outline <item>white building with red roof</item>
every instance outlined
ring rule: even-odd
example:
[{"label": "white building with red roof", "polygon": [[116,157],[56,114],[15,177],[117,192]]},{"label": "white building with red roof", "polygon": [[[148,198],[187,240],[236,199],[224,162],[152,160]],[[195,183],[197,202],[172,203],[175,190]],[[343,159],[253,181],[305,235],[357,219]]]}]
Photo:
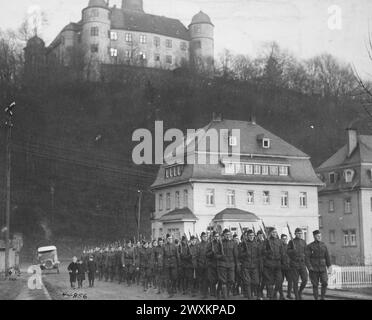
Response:
[{"label": "white building with red roof", "polygon": [[332,262],[339,265],[365,264],[369,266],[372,262],[372,136],[359,135],[356,129],[348,129],[347,142],[343,147],[318,167],[316,171],[326,185],[319,190],[319,205],[321,228],[324,242],[328,245]]},{"label": "white building with red roof", "polygon": [[[270,132],[253,122],[216,119],[203,129],[216,130],[224,141],[228,141],[230,149],[235,144],[240,144],[238,160],[221,154],[216,164],[178,164],[161,166],[156,179],[151,188],[155,195],[155,209],[152,222],[152,231],[154,238],[170,232],[178,236],[193,234],[213,229],[219,225],[223,228],[229,228],[234,233],[240,234],[240,227],[259,229],[263,221],[266,227],[273,226],[278,227],[278,232],[288,234],[287,222],[292,229],[292,234],[297,226],[304,230],[307,240],[311,240],[310,233],[319,227],[317,188],[322,185],[311,164],[309,156]],[[204,153],[211,156],[210,146],[207,142],[205,150],[197,149],[195,153]],[[204,145],[202,141],[207,139],[208,134],[201,134],[198,146]],[[231,135],[238,129],[239,136]]]}]

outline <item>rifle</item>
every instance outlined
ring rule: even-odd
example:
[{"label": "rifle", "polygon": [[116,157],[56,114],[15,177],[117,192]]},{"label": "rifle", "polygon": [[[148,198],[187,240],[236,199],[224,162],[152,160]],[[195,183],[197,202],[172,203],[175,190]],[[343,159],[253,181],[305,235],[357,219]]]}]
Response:
[{"label": "rifle", "polygon": [[254,234],[256,238],[256,233],[254,225],[252,223],[252,229],[254,233]]},{"label": "rifle", "polygon": [[[220,234],[220,239],[219,240],[221,247],[221,254],[224,256],[225,255],[224,252],[223,244],[221,239],[221,235]],[[222,228],[219,224],[218,226],[219,228],[218,229],[222,231]],[[221,232],[220,232],[221,234],[223,233]]]},{"label": "rifle", "polygon": [[242,234],[242,240],[244,243],[246,248],[247,254],[248,252],[248,247],[246,242],[243,236],[244,232],[243,233],[243,229],[240,223],[239,222],[239,226]]},{"label": "rifle", "polygon": [[267,231],[267,229],[265,225],[263,220],[261,220],[264,230],[264,235],[265,233],[266,238],[268,238]]},{"label": "rifle", "polygon": [[293,247],[294,250],[296,250],[293,236],[289,225],[287,221],[287,227],[291,240]]}]

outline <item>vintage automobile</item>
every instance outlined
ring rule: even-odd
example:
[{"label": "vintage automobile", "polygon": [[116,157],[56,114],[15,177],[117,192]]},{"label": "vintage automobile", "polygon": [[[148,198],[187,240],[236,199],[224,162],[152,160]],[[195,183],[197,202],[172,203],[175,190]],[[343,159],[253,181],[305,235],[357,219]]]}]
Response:
[{"label": "vintage automobile", "polygon": [[48,246],[46,247],[42,247],[38,248],[37,252],[38,258],[38,262],[40,266],[41,270],[57,270],[57,273],[59,273],[59,267],[60,263],[58,260],[57,252],[57,248],[54,246]]}]

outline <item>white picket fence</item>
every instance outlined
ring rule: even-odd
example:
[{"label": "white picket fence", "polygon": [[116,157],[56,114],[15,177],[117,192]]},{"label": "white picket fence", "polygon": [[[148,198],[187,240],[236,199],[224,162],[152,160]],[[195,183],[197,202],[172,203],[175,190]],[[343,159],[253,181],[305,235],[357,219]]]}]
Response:
[{"label": "white picket fence", "polygon": [[372,266],[332,266],[332,273],[329,275],[328,286],[331,289],[358,288],[372,287]]}]

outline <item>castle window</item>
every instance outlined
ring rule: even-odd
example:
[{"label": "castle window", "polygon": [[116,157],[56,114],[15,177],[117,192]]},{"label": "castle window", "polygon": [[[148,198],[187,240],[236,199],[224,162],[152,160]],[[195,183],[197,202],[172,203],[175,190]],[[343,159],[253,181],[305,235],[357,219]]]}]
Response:
[{"label": "castle window", "polygon": [[270,139],[263,139],[262,142],[262,147],[266,149],[269,149],[270,147]]},{"label": "castle window", "polygon": [[175,205],[176,209],[180,208],[180,192],[178,191],[176,191],[175,196],[175,203],[176,203]]},{"label": "castle window", "polygon": [[268,191],[263,191],[263,204],[265,205],[269,205],[270,203],[270,192]]},{"label": "castle window", "polygon": [[206,202],[207,206],[214,206],[215,204],[215,190],[213,189],[207,189],[206,194]]},{"label": "castle window", "polygon": [[99,28],[97,27],[91,27],[91,36],[99,36]]},{"label": "castle window", "polygon": [[235,191],[233,190],[228,190],[227,193],[227,203],[228,207],[235,207]]},{"label": "castle window", "polygon": [[262,168],[262,175],[268,175],[269,173],[269,166],[265,165],[263,165]]},{"label": "castle window", "polygon": [[184,192],[184,207],[188,207],[188,190],[185,189]]},{"label": "castle window", "polygon": [[230,136],[229,139],[229,146],[237,146],[237,137],[233,136]]},{"label": "castle window", "polygon": [[345,214],[350,214],[352,213],[351,202],[351,198],[347,198],[349,199],[345,199],[344,204],[344,210]]},{"label": "castle window", "polygon": [[146,53],[142,52],[139,52],[139,56],[140,60],[146,60]]},{"label": "castle window", "polygon": [[288,192],[282,192],[281,195],[281,207],[286,208],[288,207]]},{"label": "castle window", "polygon": [[195,41],[194,40],[193,45],[194,49],[201,49],[202,47],[201,41],[199,40]]},{"label": "castle window", "polygon": [[226,163],[225,168],[225,174],[235,174],[235,164],[231,163]]},{"label": "castle window", "polygon": [[128,42],[132,42],[133,40],[132,34],[130,33],[126,33],[125,36],[125,41]]},{"label": "castle window", "polygon": [[343,242],[344,247],[349,247],[356,246],[356,230],[345,230],[343,231],[344,235],[344,244]]},{"label": "castle window", "polygon": [[200,34],[201,32],[201,25],[194,25],[194,30],[195,34]]},{"label": "castle window", "polygon": [[254,174],[256,175],[260,175],[261,173],[261,166],[259,165],[254,165]]},{"label": "castle window", "polygon": [[159,46],[160,48],[160,37],[156,36],[154,38],[154,46],[158,48]]},{"label": "castle window", "polygon": [[329,180],[331,184],[335,183],[336,181],[336,174],[333,172],[329,174]]},{"label": "castle window", "polygon": [[254,191],[248,191],[247,195],[248,197],[247,196],[248,202],[248,204],[252,204],[250,205],[254,204]]},{"label": "castle window", "polygon": [[110,48],[110,53],[111,57],[117,57],[118,55],[118,50],[114,48]]},{"label": "castle window", "polygon": [[270,166],[270,175],[277,176],[279,172],[278,166]]},{"label": "castle window", "polygon": [[187,50],[187,46],[186,42],[182,41],[180,44],[180,48],[182,51],[186,51]]},{"label": "castle window", "polygon": [[329,242],[333,244],[334,243],[336,243],[335,234],[335,230],[329,230]]},{"label": "castle window", "polygon": [[118,33],[113,31],[111,31],[110,34],[110,39],[114,41],[117,41],[118,39]]},{"label": "castle window", "polygon": [[282,176],[288,176],[288,167],[286,166],[280,166],[279,169],[279,175]]},{"label": "castle window", "polygon": [[300,192],[300,207],[302,208],[306,208],[307,206],[307,193],[305,192]]},{"label": "castle window", "polygon": [[160,54],[155,53],[154,56],[154,60],[157,62],[161,61],[160,60]]},{"label": "castle window", "polygon": [[335,210],[334,204],[334,200],[329,200],[328,211],[330,212],[334,212]]},{"label": "castle window", "polygon": [[166,210],[170,210],[171,208],[171,195],[172,194],[168,193],[166,195]]},{"label": "castle window", "polygon": [[253,175],[253,165],[246,165],[245,167],[245,171],[247,175]]},{"label": "castle window", "polygon": [[168,39],[166,41],[166,47],[168,48],[172,48],[172,40]]},{"label": "castle window", "polygon": [[172,64],[173,62],[173,57],[169,55],[167,55],[166,58],[166,63],[168,64]]},{"label": "castle window", "polygon": [[91,12],[91,17],[99,17],[99,10],[95,8],[96,9],[92,9]]},{"label": "castle window", "polygon": [[140,35],[140,43],[142,44],[146,44],[147,40],[147,39],[146,35]]},{"label": "castle window", "polygon": [[162,211],[163,209],[163,194],[159,194],[159,211]]},{"label": "castle window", "polygon": [[345,182],[348,183],[352,182],[354,175],[354,170],[348,169],[344,171]]},{"label": "castle window", "polygon": [[91,53],[97,53],[99,51],[99,47],[98,44],[92,44],[91,47]]},{"label": "castle window", "polygon": [[132,59],[132,51],[130,50],[126,50],[125,53],[125,57],[130,59],[131,57]]}]

